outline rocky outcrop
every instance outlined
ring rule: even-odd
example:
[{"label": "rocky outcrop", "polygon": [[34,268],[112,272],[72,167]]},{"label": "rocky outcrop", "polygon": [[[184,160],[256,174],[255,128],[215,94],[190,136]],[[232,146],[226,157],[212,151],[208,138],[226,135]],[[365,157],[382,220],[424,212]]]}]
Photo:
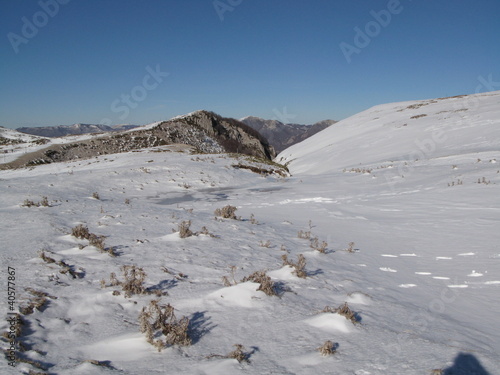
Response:
[{"label": "rocky outcrop", "polygon": [[177,117],[160,123],[153,126],[149,125],[132,130],[95,136],[89,139],[63,144],[54,144],[42,150],[37,151],[31,155],[23,155],[23,165],[27,166],[79,159],[86,159],[100,155],[127,152],[140,149],[173,144],[184,144],[192,146],[200,152],[209,153],[237,153],[249,155],[264,159],[272,160],[276,155],[274,150],[263,136],[253,129],[235,119],[221,117],[213,112],[203,111],[199,111],[186,115]]}]

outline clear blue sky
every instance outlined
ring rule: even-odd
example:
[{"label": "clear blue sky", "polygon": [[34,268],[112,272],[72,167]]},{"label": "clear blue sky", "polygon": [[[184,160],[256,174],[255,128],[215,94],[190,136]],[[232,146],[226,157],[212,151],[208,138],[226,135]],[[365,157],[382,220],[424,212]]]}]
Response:
[{"label": "clear blue sky", "polygon": [[[480,83],[478,78],[492,76],[494,81],[500,81],[500,0],[399,0],[384,1],[364,0],[302,0],[77,0],[7,1],[0,1],[0,125],[5,127],[34,126],[100,122],[144,124],[201,109],[208,109],[225,116],[239,118],[250,115],[309,124],[324,119],[342,119],[377,104],[390,102],[474,93]],[[365,31],[367,26],[372,38],[355,42],[355,28]],[[339,46],[343,42],[359,49],[347,59]],[[370,11],[383,12],[382,21],[376,21]],[[152,77],[150,70],[162,72],[160,76]],[[389,23],[386,16],[389,8],[393,11]]]}]

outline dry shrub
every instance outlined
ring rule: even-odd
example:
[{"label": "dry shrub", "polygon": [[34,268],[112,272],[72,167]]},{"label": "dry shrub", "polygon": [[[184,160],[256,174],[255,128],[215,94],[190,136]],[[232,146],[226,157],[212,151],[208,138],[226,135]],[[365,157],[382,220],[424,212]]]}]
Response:
[{"label": "dry shrub", "polygon": [[212,358],[231,359],[236,359],[239,363],[244,362],[250,363],[250,362],[249,358],[251,353],[245,353],[244,351],[245,349],[243,345],[239,344],[234,344],[236,345],[233,345],[236,349],[228,354],[223,356],[223,355],[212,354],[206,357],[204,357],[208,359]]},{"label": "dry shrub", "polygon": [[231,219],[238,220],[238,219],[235,214],[235,213],[237,209],[235,206],[227,205],[226,206],[216,209],[214,213],[216,216],[221,217],[228,219]]},{"label": "dry shrub", "polygon": [[100,196],[99,196],[98,192],[93,192],[92,197],[93,198],[99,200],[100,200]]},{"label": "dry shrub", "polygon": [[132,294],[144,294],[145,292],[144,282],[147,275],[143,269],[139,268],[134,265],[124,265],[121,269],[123,273],[124,279],[121,283],[122,289],[125,293],[125,296],[129,298]]},{"label": "dry shrub", "polygon": [[96,366],[103,367],[109,369],[115,370],[116,368],[111,365],[109,361],[88,360],[87,360],[85,360],[84,363],[89,363]]},{"label": "dry shrub", "polygon": [[252,274],[242,279],[241,282],[245,282],[250,281],[260,284],[258,291],[263,291],[266,295],[271,296],[278,296],[275,283],[271,279],[266,273],[265,271],[257,271]]},{"label": "dry shrub", "polygon": [[20,313],[24,315],[28,315],[33,313],[35,309],[41,311],[44,306],[48,303],[48,298],[57,299],[57,297],[52,296],[45,292],[40,291],[30,288],[25,289],[35,298],[31,298],[26,305],[20,306],[19,309]]},{"label": "dry shrub", "polygon": [[358,314],[351,310],[346,301],[345,303],[337,308],[333,308],[329,306],[327,306],[320,312],[327,313],[336,313],[343,316],[354,324],[360,323],[359,322],[359,318]]},{"label": "dry shrub", "polygon": [[271,243],[268,239],[267,241],[263,242],[265,241],[260,241],[259,244],[260,248],[261,247],[269,248],[271,245]]},{"label": "dry shrub", "polygon": [[90,235],[90,233],[87,227],[82,224],[80,224],[72,228],[72,230],[71,235],[77,238],[84,239],[88,239]]},{"label": "dry shrub", "polygon": [[444,375],[444,371],[441,369],[435,369],[431,370],[431,371],[430,375]]},{"label": "dry shrub", "polygon": [[35,203],[34,201],[27,199],[25,199],[22,205],[24,207],[39,207],[40,205],[39,203]]},{"label": "dry shrub", "polygon": [[354,253],[356,252],[354,248],[355,244],[354,242],[349,242],[348,247],[348,248],[344,250],[350,253]]},{"label": "dry shrub", "polygon": [[107,252],[111,256],[117,256],[112,247],[106,248],[104,241],[106,236],[100,236],[90,232],[89,231],[88,227],[83,225],[84,224],[80,224],[72,228],[71,234],[75,237],[81,239],[85,239],[89,241],[89,245],[95,247],[101,252]]},{"label": "dry shrub", "polygon": [[183,221],[179,224],[178,229],[180,237],[181,238],[185,238],[189,237],[193,235],[193,233],[190,229],[191,221],[189,220],[187,221]]},{"label": "dry shrub", "polygon": [[327,341],[325,341],[325,342],[322,346],[317,348],[316,350],[317,350],[322,354],[320,355],[326,356],[331,355],[336,353],[336,346],[338,346],[331,341],[329,340]]},{"label": "dry shrub", "polygon": [[227,358],[235,359],[239,362],[250,362],[249,359],[249,354],[244,352],[243,350],[246,349],[240,344],[235,344],[236,349],[228,354]]},{"label": "dry shrub", "polygon": [[[175,345],[188,346],[192,344],[192,340],[189,334],[189,328],[190,320],[186,317],[182,317],[179,321],[175,316],[174,309],[170,304],[164,305],[159,305],[159,300],[152,300],[149,305],[143,308],[139,316],[140,331],[146,335],[146,340],[160,351],[167,346]],[[159,336],[160,331],[164,338],[155,340],[155,336]]]},{"label": "dry shrub", "polygon": [[309,231],[305,231],[299,230],[298,233],[298,238],[306,239],[310,239],[311,237],[311,232]]},{"label": "dry shrub", "polygon": [[56,262],[55,259],[50,257],[45,254],[45,250],[41,250],[39,253],[39,256],[44,262],[49,263],[54,263]]},{"label": "dry shrub", "polygon": [[232,280],[231,282],[227,276],[223,276],[222,279],[224,286],[229,287],[235,285],[239,284],[238,283],[235,278],[235,272],[237,268],[236,266],[230,266],[231,272],[231,276]]},{"label": "dry shrub", "polygon": [[311,239],[310,247],[320,252],[321,253],[325,254],[328,244],[324,241],[322,241],[320,245],[318,238],[316,237],[313,239]]},{"label": "dry shrub", "polygon": [[289,260],[287,254],[283,254],[282,257],[284,267],[285,266],[290,266],[294,268],[293,274],[294,272],[298,278],[306,278],[307,276],[307,272],[305,271],[306,261],[305,257],[301,254],[299,254],[297,258],[297,262],[295,263]]},{"label": "dry shrub", "polygon": [[250,220],[251,224],[252,224],[256,225],[260,223],[255,219],[255,217],[253,213],[252,213],[250,217]]},{"label": "dry shrub", "polygon": [[40,205],[44,207],[50,207],[50,205],[48,201],[48,198],[45,196],[43,196],[41,202],[40,200]]}]

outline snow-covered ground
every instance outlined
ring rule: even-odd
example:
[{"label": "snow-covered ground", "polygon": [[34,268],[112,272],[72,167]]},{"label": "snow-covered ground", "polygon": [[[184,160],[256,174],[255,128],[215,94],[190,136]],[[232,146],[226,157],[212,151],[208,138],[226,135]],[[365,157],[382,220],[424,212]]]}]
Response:
[{"label": "snow-covered ground", "polygon": [[[20,339],[28,349],[23,355],[41,364],[51,374],[99,374],[118,372],[129,374],[430,374],[433,369],[444,369],[446,374],[498,374],[500,345],[500,164],[500,91],[471,97],[380,105],[343,121],[278,155],[277,161],[287,162],[293,177],[261,176],[245,169],[231,167],[238,162],[225,155],[194,155],[155,149],[20,170],[0,171],[1,255],[2,266],[16,269],[17,304],[24,305],[33,297],[26,287],[45,292],[54,297],[42,310],[25,316],[27,324]],[[154,297],[173,306],[177,317],[190,317],[193,346],[170,347],[158,352],[139,330],[138,314]],[[136,265],[146,272],[145,286],[169,293],[161,297],[150,295],[112,295],[120,286],[101,288],[102,278],[109,284],[112,271],[122,280],[121,265]],[[82,222],[93,233],[106,236],[105,244],[118,254],[114,258],[70,235],[71,229]],[[240,283],[241,278],[265,269],[281,290],[281,296],[267,296],[252,282]],[[295,262],[300,254],[305,255],[308,278],[298,278],[289,266],[283,266],[282,255]],[[335,313],[321,311],[327,306],[338,307],[345,302],[360,316],[358,325]],[[215,219],[214,210],[229,204],[237,207],[241,220]],[[193,233],[206,227],[208,233],[180,239],[177,224],[189,219]],[[300,230],[328,243],[325,255],[310,247],[311,240],[297,237]],[[226,355],[241,343],[251,363],[210,355]],[[22,362],[13,370],[2,360],[0,373],[27,373],[33,366]],[[338,344],[336,354],[323,357],[316,349],[328,340]],[[20,207],[25,199],[40,201],[46,195],[51,207]],[[74,268],[77,278],[61,273],[60,260]],[[221,277],[232,279],[232,265],[237,285],[225,286]],[[45,263],[37,253],[42,250],[57,263]],[[94,365],[87,360],[108,361],[111,368]],[[4,270],[1,286],[7,291],[7,274]],[[6,317],[8,304],[5,296],[1,311]],[[346,251],[352,241],[354,252]],[[5,318],[0,328],[7,329]]]}]

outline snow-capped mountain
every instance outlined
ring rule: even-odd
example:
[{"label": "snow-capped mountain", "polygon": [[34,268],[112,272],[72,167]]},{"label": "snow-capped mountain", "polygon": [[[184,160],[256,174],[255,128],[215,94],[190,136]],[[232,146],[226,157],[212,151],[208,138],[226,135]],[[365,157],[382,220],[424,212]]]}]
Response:
[{"label": "snow-capped mountain", "polygon": [[312,125],[290,124],[285,124],[277,120],[267,120],[257,117],[249,116],[239,120],[242,122],[256,130],[260,133],[267,139],[277,152],[280,152],[289,147],[304,140],[335,123],[337,122],[333,120],[326,120],[318,122]]},{"label": "snow-capped mountain", "polygon": [[119,125],[109,126],[101,124],[75,124],[71,125],[65,125],[41,127],[21,127],[16,129],[18,132],[46,137],[60,137],[70,135],[77,135],[108,132],[117,132],[132,129],[137,127],[137,125]]}]

